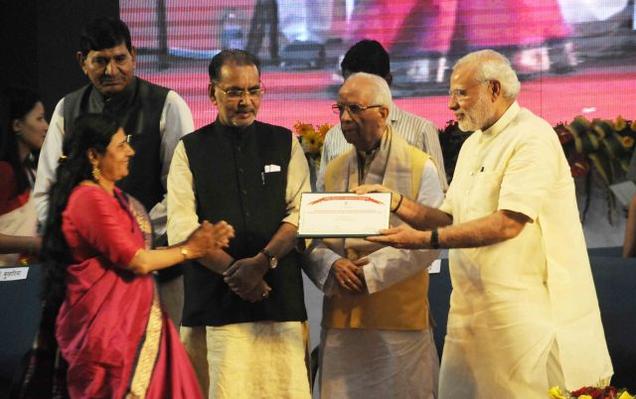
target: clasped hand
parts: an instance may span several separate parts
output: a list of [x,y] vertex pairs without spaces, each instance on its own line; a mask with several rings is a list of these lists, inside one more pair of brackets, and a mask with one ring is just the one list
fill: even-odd
[[257,302],[267,297],[272,288],[262,279],[269,267],[265,257],[261,253],[253,257],[240,259],[234,262],[223,274],[224,280],[232,290],[244,300],[251,302]]
[[230,241],[234,236],[234,228],[225,221],[221,221],[214,224],[204,220],[199,227],[189,236],[186,242],[186,247],[190,254],[190,259],[195,259],[201,257],[209,250],[214,249],[224,248],[228,246]]
[[366,289],[366,285],[362,268],[365,265],[369,263],[368,258],[361,258],[354,261],[345,258],[341,258],[333,263],[332,266],[331,271],[340,287],[350,292],[357,293],[361,293]]

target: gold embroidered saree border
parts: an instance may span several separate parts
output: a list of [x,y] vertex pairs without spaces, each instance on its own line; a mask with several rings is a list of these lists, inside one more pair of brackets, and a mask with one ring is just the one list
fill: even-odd
[[133,374],[129,395],[135,398],[144,398],[147,390],[149,387],[156,360],[158,356],[162,326],[162,317],[160,304],[158,294],[155,287],[151,308],[144,339]]

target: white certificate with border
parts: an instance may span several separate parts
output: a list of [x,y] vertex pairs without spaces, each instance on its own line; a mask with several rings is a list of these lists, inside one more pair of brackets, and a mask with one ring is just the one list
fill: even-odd
[[391,199],[391,193],[370,193],[366,194],[344,193],[302,193],[301,197],[298,233],[298,237],[315,237],[319,238],[336,237],[362,237],[378,235],[381,230],[389,227]]

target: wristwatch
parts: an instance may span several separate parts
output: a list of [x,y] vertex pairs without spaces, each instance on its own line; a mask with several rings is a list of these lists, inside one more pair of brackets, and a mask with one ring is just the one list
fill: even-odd
[[439,238],[439,234],[438,229],[436,226],[431,232],[430,242],[431,248],[435,249],[439,249],[440,247]]
[[270,251],[265,248],[258,252],[262,253],[266,258],[267,258],[269,266],[270,269],[274,269],[277,267],[278,263],[278,258],[273,255]]

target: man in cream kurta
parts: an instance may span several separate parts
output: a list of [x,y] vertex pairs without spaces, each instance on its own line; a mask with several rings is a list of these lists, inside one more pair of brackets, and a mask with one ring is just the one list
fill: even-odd
[[440,374],[440,398],[545,398],[550,385],[574,390],[583,385],[609,382],[612,372],[577,207],[570,170],[556,135],[548,123],[518,105],[515,100],[520,85],[507,59],[494,51],[485,50],[470,54],[459,61],[453,70],[449,106],[455,113],[462,129],[475,131],[463,145],[446,199],[439,209],[425,208],[406,200],[398,215],[412,225],[424,229],[437,226],[430,231],[419,231],[406,226],[390,230],[378,241],[402,247],[456,248],[449,251],[450,269],[453,288]]
[[[305,268],[310,277],[326,294],[323,310],[320,369],[320,398],[435,398],[437,390],[438,360],[428,316],[428,266],[440,253],[435,250],[402,250],[370,243],[359,239],[325,239],[312,243]],[[350,76],[339,91],[338,104],[344,135],[355,146],[330,163],[325,174],[325,190],[337,192],[349,191],[361,184],[381,183],[401,194],[393,196],[392,209],[399,207],[401,197],[405,197],[430,206],[440,205],[443,197],[435,165],[424,152],[408,144],[387,125],[391,97],[388,85],[381,77],[359,72]],[[394,215],[391,223],[402,223]]]

